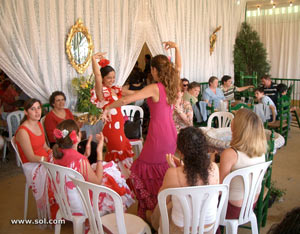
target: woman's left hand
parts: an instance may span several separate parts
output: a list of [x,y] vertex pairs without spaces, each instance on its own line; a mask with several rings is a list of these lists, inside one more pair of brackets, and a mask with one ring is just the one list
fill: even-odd
[[90,135],[87,142],[85,150],[84,156],[89,157],[91,153],[91,142],[93,138],[93,137],[94,136]]

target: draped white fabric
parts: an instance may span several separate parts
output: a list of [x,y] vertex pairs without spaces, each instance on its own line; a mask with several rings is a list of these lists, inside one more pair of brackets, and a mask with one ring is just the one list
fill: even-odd
[[300,70],[300,6],[296,6],[292,7],[279,8],[275,9],[261,10],[259,16],[256,10],[247,13],[247,22],[251,24],[258,33],[262,42],[264,43],[268,54],[268,59],[271,63],[271,68],[270,73],[272,77],[281,78],[299,78]]
[[[43,102],[47,102],[51,93],[56,90],[62,90],[70,100],[73,96],[73,94],[70,82],[73,78],[79,76],[69,63],[65,51],[65,42],[70,29],[75,23],[78,18],[82,18],[84,24],[88,29],[93,39],[95,51],[105,51],[112,66],[116,69],[117,79],[117,84],[122,85],[132,69],[142,47],[144,42],[143,30],[138,19],[143,2],[138,0],[113,0],[99,1],[69,0],[24,0],[20,1],[16,0],[0,0],[0,68],[20,87],[30,96],[38,98]],[[90,66],[84,75],[89,75],[92,71]]]
[[[203,82],[207,82],[210,76],[214,76],[221,77],[226,74],[233,75],[233,47],[237,31],[245,17],[245,1],[241,1],[241,5],[237,5],[235,0],[228,0],[224,1],[214,0],[205,1],[193,0],[187,0],[183,1],[175,0],[153,0],[149,2],[149,11],[151,15],[151,23],[157,27],[151,32],[157,34],[155,40],[152,41],[146,40],[150,50],[154,54],[163,52],[160,45],[161,41],[172,40],[176,41],[179,45],[183,60],[183,67],[181,77],[185,77],[193,81]],[[217,40],[214,53],[210,56],[209,51],[210,44],[209,37],[218,26],[222,27],[217,34]],[[150,34],[147,38],[151,39]]]
[[[244,18],[245,1],[241,1],[240,5],[236,5],[236,0],[207,0],[203,1],[195,0],[104,0],[100,1],[96,0],[0,0],[0,68],[20,87],[30,96],[38,98],[47,103],[49,95],[56,90],[62,90],[66,95],[69,102],[74,96],[70,83],[73,78],[79,76],[69,63],[65,51],[65,45],[67,34],[78,18],[82,18],[84,25],[88,28],[94,43],[95,51],[105,51],[112,65],[116,70],[117,85],[122,85],[125,81],[136,61],[145,41],[153,55],[167,52],[163,50],[162,41],[173,40],[179,44],[183,59],[182,77],[186,77],[195,81],[207,81],[210,75],[221,76],[225,74],[233,75],[233,46],[237,30]],[[209,54],[209,37],[219,24],[222,28],[217,34],[216,48],[211,57]],[[89,75],[92,71],[90,66],[83,75]],[[174,53],[171,58],[174,60]]]

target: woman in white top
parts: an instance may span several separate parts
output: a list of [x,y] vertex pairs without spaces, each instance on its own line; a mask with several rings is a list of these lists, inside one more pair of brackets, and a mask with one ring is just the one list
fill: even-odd
[[[263,124],[258,116],[253,111],[246,109],[241,109],[236,113],[235,117],[231,123],[232,137],[231,144],[230,142],[231,147],[223,151],[220,158],[220,182],[222,183],[225,177],[232,171],[242,168],[265,162],[265,155],[267,148],[267,142]],[[238,218],[242,204],[244,195],[243,192],[244,191],[242,179],[238,177],[233,179],[230,185],[229,194],[229,201],[226,218],[229,219],[233,219]],[[258,199],[260,188],[256,196],[256,200]]]
[[[166,172],[160,191],[169,188],[174,188],[183,187],[204,185],[219,184],[219,172],[218,167],[215,163],[210,161],[208,154],[208,145],[205,137],[201,130],[193,127],[186,127],[188,128],[181,129],[177,138],[177,150],[180,157],[180,160],[173,155],[169,154],[166,155],[170,168]],[[174,196],[168,203],[168,207],[170,224],[170,233],[183,233],[184,220],[183,213],[180,203],[176,199]],[[208,228],[215,222],[218,199],[218,197],[211,201],[209,213],[208,211],[205,218],[205,227]],[[158,205],[157,205],[151,217],[151,222],[154,229],[158,230],[160,223],[160,214]]]

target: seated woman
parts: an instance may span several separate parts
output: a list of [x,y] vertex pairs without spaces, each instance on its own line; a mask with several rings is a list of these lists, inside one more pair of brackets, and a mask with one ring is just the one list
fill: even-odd
[[[36,99],[30,99],[24,103],[24,118],[21,122],[21,124],[16,132],[16,142],[21,159],[23,163],[23,168],[26,179],[32,189],[37,204],[37,208],[42,211],[38,213],[47,217],[38,217],[41,218],[56,218],[57,205],[55,202],[54,195],[50,188],[50,183],[47,183],[47,174],[45,168],[38,162],[43,161],[52,162],[52,152],[45,142],[45,136],[43,128],[39,120],[40,120],[42,111],[41,102]],[[48,211],[46,202],[47,195],[44,191],[48,191],[48,195],[51,214]]]
[[184,101],[182,97],[183,97],[183,92],[181,91],[178,92],[178,97],[174,106],[173,118],[176,128],[178,134],[180,130],[181,129],[193,125],[193,110],[191,105],[190,102]]
[[205,89],[202,99],[206,102],[207,102],[209,106],[213,103],[211,102],[214,101],[214,107],[217,108],[218,108],[221,100],[225,100],[224,94],[223,94],[222,90],[218,88],[218,78],[214,76],[211,76],[209,80],[209,87]]
[[[205,137],[201,130],[193,127],[189,127],[180,130],[177,139],[177,149],[181,159],[180,160],[173,155],[169,154],[166,155],[170,168],[166,172],[160,191],[169,188],[173,188],[193,186],[219,184],[219,170],[217,165],[213,162],[211,162],[208,156],[208,145]],[[170,221],[170,233],[183,233],[184,218],[181,206],[176,197],[172,197],[172,203],[171,199],[168,203],[169,217],[171,214]],[[205,219],[205,226],[208,227],[215,222],[218,201],[218,197],[215,197],[209,205],[211,211],[207,213]],[[160,218],[160,213],[158,205],[157,205],[151,217],[151,222],[154,229],[158,230],[161,221]],[[183,163],[180,162],[182,159]]]
[[[108,187],[114,190],[122,197],[124,208],[127,208],[134,202],[132,193],[126,183],[125,179],[121,176],[121,172],[117,169],[117,165],[113,161],[107,162],[103,162],[102,149],[103,151],[103,142],[104,138],[102,133],[97,134],[98,143],[97,148],[97,161],[95,164],[91,165],[85,156],[77,152],[77,146],[80,139],[80,134],[78,126],[74,120],[69,119],[61,122],[54,131],[54,135],[56,140],[56,143],[53,148],[54,163],[63,166],[74,169],[75,170],[82,174],[86,181]],[[78,194],[75,186],[73,185],[67,187],[68,194],[72,212],[78,214],[83,214],[84,211]],[[114,207],[111,205],[113,201],[109,195],[101,194],[102,198],[102,202],[99,205],[99,209],[103,215],[114,211]]]
[[[231,144],[230,142],[231,147],[223,151],[220,157],[220,182],[222,183],[224,178],[232,171],[245,167],[265,162],[265,155],[267,148],[267,144],[266,137],[262,121],[260,119],[254,112],[248,109],[239,109],[236,114],[235,117],[231,123],[232,137]],[[244,192],[242,179],[237,177],[232,180],[229,190],[229,200],[226,218],[229,219],[234,219],[238,218],[244,197],[243,190]],[[256,200],[258,199],[260,188],[256,196]]]
[[[55,140],[53,132],[57,125],[64,120],[69,119],[75,120],[72,113],[69,109],[65,108],[66,97],[64,93],[60,91],[56,91],[51,94],[51,95],[49,99],[50,104],[53,109],[46,115],[45,121],[44,123],[46,132],[50,146],[51,148],[55,144]],[[84,153],[86,156],[91,155],[87,158],[89,158],[90,163],[92,163],[96,162],[96,143],[90,141],[92,140],[91,135],[88,141],[92,143],[88,145],[92,146],[91,147],[91,149],[86,150],[87,140],[84,140],[80,142],[78,148],[79,152]]]
[[250,88],[254,88],[254,86],[252,85],[241,87],[234,86],[232,83],[232,78],[230,76],[226,75],[224,75],[221,80],[222,86],[221,84],[221,89],[224,95],[226,100],[229,101],[229,100],[232,101],[234,100],[234,93],[237,92],[241,92]]

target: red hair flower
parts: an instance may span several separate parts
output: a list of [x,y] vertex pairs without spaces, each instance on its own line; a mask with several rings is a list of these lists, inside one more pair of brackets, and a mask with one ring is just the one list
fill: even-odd
[[75,131],[76,130],[72,130],[70,134],[69,135],[70,139],[72,140],[73,144],[77,143],[77,135]]
[[98,63],[100,67],[101,65],[102,68],[105,67],[110,64],[110,61],[106,59],[101,59]]

